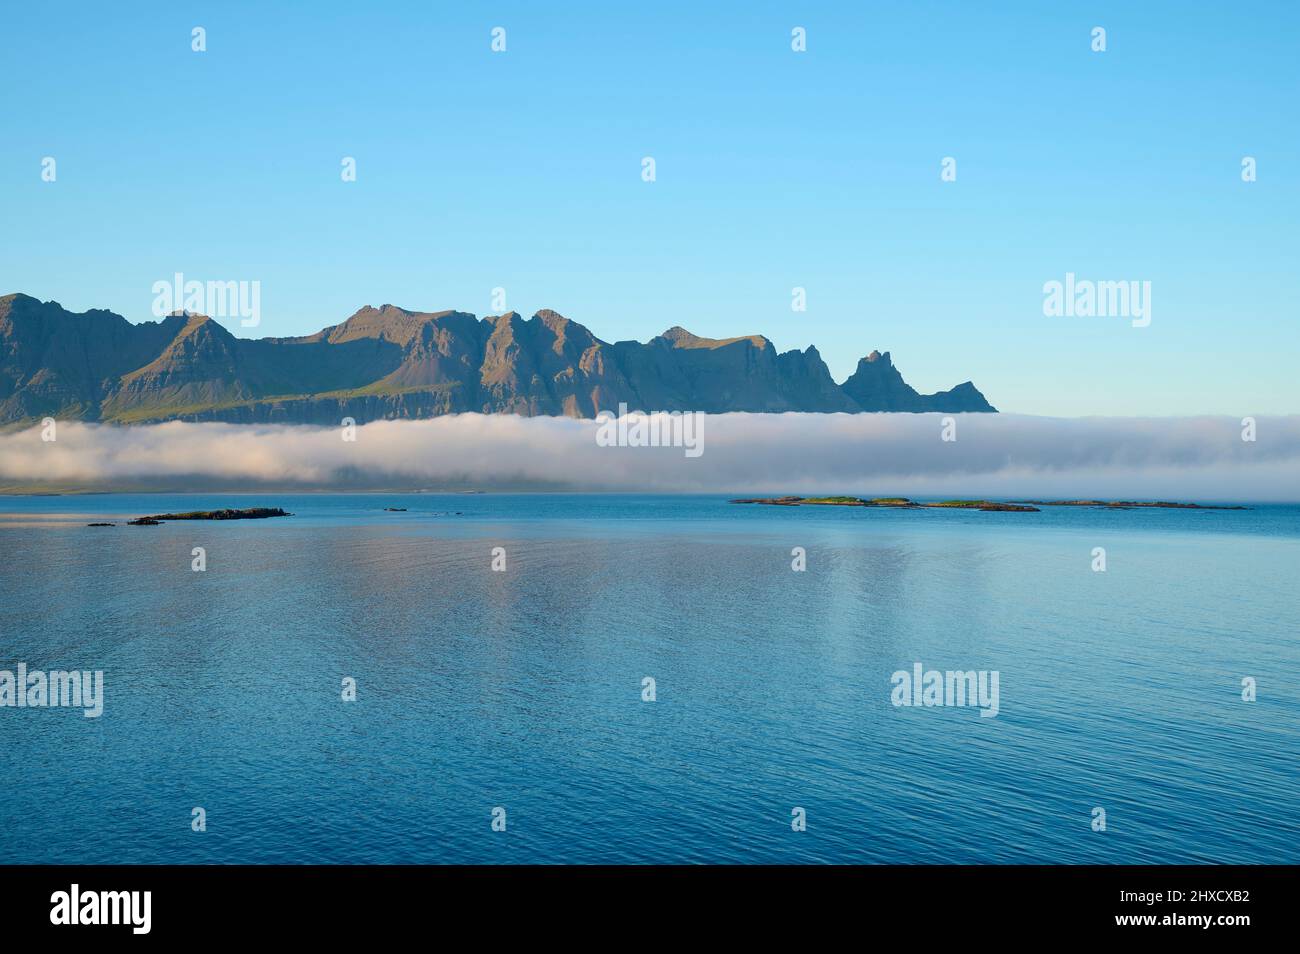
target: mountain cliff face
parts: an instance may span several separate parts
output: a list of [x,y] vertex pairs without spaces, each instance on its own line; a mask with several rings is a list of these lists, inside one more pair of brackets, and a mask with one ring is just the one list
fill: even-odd
[[995,410],[970,381],[964,382],[949,390],[923,396],[905,382],[891,361],[889,352],[881,353],[875,351],[860,360],[857,369],[843,384],[842,391],[863,409],[894,412],[986,412]]
[[342,419],[422,418],[461,412],[590,417],[623,404],[634,410],[729,412],[995,411],[971,382],[934,395],[921,395],[904,382],[886,354],[871,353],[842,386],[835,383],[815,347],[781,353],[763,336],[707,340],[676,326],[648,342],[603,342],[582,326],[546,309],[526,320],[516,312],[481,319],[455,310],[422,314],[393,306],[365,307],[341,323],[307,337],[238,339],[213,319],[186,313],[136,325],[106,310],[71,314],[58,305],[19,294],[0,297],[0,426],[14,426],[50,417],[126,423],[168,420],[337,424]]

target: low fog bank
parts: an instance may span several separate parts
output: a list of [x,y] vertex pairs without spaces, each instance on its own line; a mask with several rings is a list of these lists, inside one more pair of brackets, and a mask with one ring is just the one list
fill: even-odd
[[1243,440],[1243,421],[1227,417],[1062,419],[1012,415],[954,415],[951,441],[943,441],[945,416],[934,414],[732,414],[704,416],[698,436],[700,456],[688,456],[683,447],[600,446],[598,421],[469,414],[414,421],[379,421],[356,427],[354,441],[343,440],[343,428],[175,422],[131,427],[58,422],[52,442],[41,426],[0,435],[0,486],[10,491],[199,490],[562,490],[776,494],[951,495],[1001,497],[1092,497],[1213,501],[1294,501],[1300,498],[1300,416],[1259,417],[1253,441]]

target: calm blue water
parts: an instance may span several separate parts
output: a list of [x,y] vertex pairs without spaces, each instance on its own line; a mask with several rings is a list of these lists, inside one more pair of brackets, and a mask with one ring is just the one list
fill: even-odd
[[[4,862],[1060,862],[1296,862],[1300,837],[1300,507],[1265,506],[1246,512],[1049,510],[1035,515],[740,507],[719,498],[523,495],[183,496],[0,497],[0,667],[104,669],[105,714],[86,720],[79,710],[0,708],[0,854]],[[999,716],[982,719],[975,708],[894,708],[889,675],[920,661],[928,668],[1000,671]],[[90,529],[83,523],[172,510],[284,505],[292,519]],[[342,677],[357,678],[358,701],[340,701]],[[1241,701],[1241,677],[1257,678],[1258,701]],[[190,831],[192,807],[207,809],[207,832]],[[190,570],[193,546],[207,548],[207,572]],[[793,546],[807,549],[807,572],[791,572]],[[657,680],[657,702],[641,702],[642,677]],[[494,546],[507,549],[507,572],[490,571]],[[1107,548],[1108,572],[1090,570],[1095,546]],[[807,831],[791,831],[792,807],[807,809]],[[1106,809],[1107,832],[1090,830],[1092,808]],[[506,808],[507,831],[491,831],[493,807]]]

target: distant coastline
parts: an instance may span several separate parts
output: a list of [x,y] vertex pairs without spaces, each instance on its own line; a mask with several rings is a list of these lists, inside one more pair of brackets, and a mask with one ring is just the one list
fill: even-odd
[[930,502],[917,501],[906,497],[889,497],[863,498],[848,496],[834,496],[812,497],[784,496],[780,497],[731,499],[731,503],[794,507],[803,506],[828,506],[903,509],[959,509],[989,512],[1039,512],[1040,507],[1083,507],[1120,510],[1139,509],[1244,510],[1251,508],[1241,505],[1227,505],[1188,503],[1161,501],[1107,501],[1088,499],[1047,501],[1042,500],[1006,501],[983,499],[958,499]]

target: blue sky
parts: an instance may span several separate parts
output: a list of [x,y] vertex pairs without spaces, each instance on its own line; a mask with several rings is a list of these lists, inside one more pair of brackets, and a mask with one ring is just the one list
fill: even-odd
[[[489,313],[494,286],[524,315],[550,306],[607,340],[648,338],[677,323],[709,337],[763,332],[782,350],[816,344],[839,381],[872,349],[888,350],[910,383],[927,392],[971,378],[1001,410],[1060,416],[1300,413],[1300,245],[1294,232],[1300,217],[1300,5],[1292,3],[500,3],[278,4],[174,3],[5,5],[6,81],[0,89],[0,293],[21,290],[76,310],[103,306],[138,321],[151,318],[152,284],[180,270],[187,278],[261,281],[262,326],[235,334],[300,335],[341,320],[365,303]],[[1095,280],[1150,280],[1153,321],[1044,317],[1042,285],[1069,272]],[[1241,157],[1257,158],[1258,182],[1241,182]],[[807,288],[808,311],[791,312],[791,287]],[[42,157],[57,158],[57,182],[40,181]],[[357,182],[340,181],[342,157],[357,158]],[[792,27],[806,27],[808,52],[790,50]],[[1092,27],[1107,28],[1107,52],[1091,52]],[[192,27],[207,29],[207,52],[190,51]],[[641,181],[641,157],[656,158],[657,182]],[[957,182],[939,180],[944,156],[957,159]],[[492,53],[490,30],[506,28],[507,52]]]

